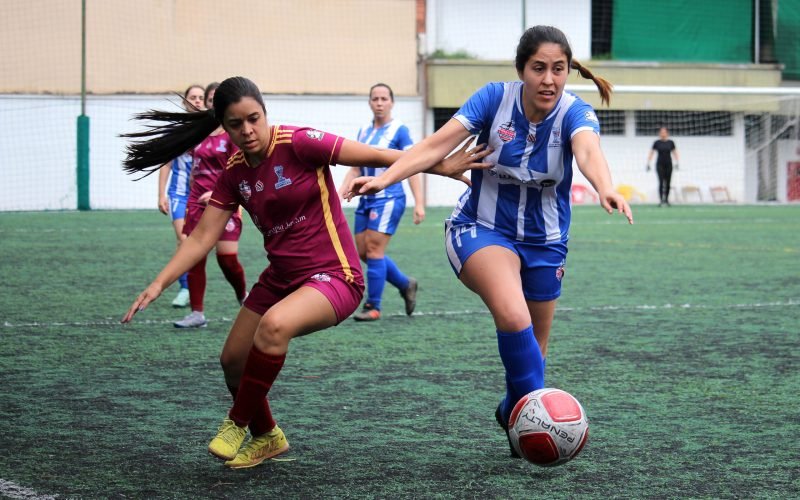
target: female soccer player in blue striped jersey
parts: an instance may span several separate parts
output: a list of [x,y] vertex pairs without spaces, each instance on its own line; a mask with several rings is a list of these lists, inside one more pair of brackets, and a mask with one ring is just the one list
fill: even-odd
[[[412,315],[416,304],[417,280],[404,274],[385,252],[392,236],[396,231],[405,209],[406,197],[402,183],[397,183],[378,193],[362,196],[355,213],[355,240],[360,259],[367,264],[367,297],[362,310],[352,317],[358,321],[374,321],[380,319],[381,301],[386,281],[397,288],[404,300],[406,315]],[[370,88],[369,104],[374,116],[369,124],[359,130],[357,138],[359,142],[386,149],[406,150],[414,146],[407,126],[391,116],[394,103],[393,91],[387,84],[377,83]],[[413,220],[416,225],[425,219],[424,198],[419,174],[407,179],[415,201]],[[343,182],[340,194],[349,187],[350,181],[359,176],[375,176],[384,171],[386,167],[370,166],[350,169]]]
[[[185,237],[182,232],[185,220],[186,209],[190,187],[190,177],[193,161],[191,152],[185,152],[178,157],[163,165],[159,171],[158,188],[158,208],[162,213],[171,217],[177,240],[178,246]],[[199,85],[191,85],[184,91],[184,108],[188,111],[192,111],[191,106],[199,110],[204,109],[205,89]],[[185,307],[189,305],[188,273],[184,273],[179,279],[180,289],[177,295],[172,302],[173,307]]]
[[576,69],[582,77],[595,81],[603,102],[609,102],[611,85],[574,60],[566,35],[555,27],[533,26],[523,34],[518,45],[515,63],[520,81],[488,84],[476,92],[440,130],[423,140],[378,177],[363,177],[353,180],[347,196],[377,192],[436,163],[472,134],[478,134],[478,142],[494,150],[485,160],[495,165],[489,169],[472,171],[472,186],[463,194],[446,225],[446,252],[452,267],[463,284],[480,296],[493,316],[500,356],[505,369],[506,393],[494,414],[507,435],[508,418],[516,402],[526,393],[544,387],[545,356],[564,271],[570,222],[570,196],[573,160],[598,193],[601,206],[609,213],[618,210],[633,224],[631,209],[622,196],[613,190],[610,172],[599,142],[599,122],[591,106],[564,89],[570,68]]

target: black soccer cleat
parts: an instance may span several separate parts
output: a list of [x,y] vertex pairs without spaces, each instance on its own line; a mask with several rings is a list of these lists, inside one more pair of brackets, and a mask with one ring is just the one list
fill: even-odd
[[522,458],[516,451],[511,441],[508,429],[508,425],[503,419],[501,413],[501,404],[498,404],[495,414],[496,420],[500,427],[504,430],[509,443],[510,453],[512,458]]

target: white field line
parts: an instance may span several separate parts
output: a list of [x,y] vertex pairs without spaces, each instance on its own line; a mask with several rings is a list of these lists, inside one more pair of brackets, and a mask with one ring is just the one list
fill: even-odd
[[[800,306],[800,299],[792,299],[785,301],[754,303],[724,304],[692,304],[630,305],[612,305],[581,307],[557,307],[556,312],[627,311],[678,310],[724,310],[774,308],[793,307]],[[7,321],[0,322],[0,328],[63,327],[124,326],[117,320],[111,319],[69,322],[25,322],[15,323]],[[422,311],[414,313],[413,317],[434,317],[484,315],[488,315],[488,309],[467,310],[435,311]],[[142,325],[163,325],[172,324],[174,320],[134,320],[133,324]],[[210,322],[230,323],[234,318],[222,317],[220,318],[208,318]],[[406,317],[404,313],[387,313],[382,317]]]
[[[687,220],[676,218],[672,219],[651,220],[640,222],[636,220],[636,225],[681,225],[685,226],[696,225],[712,225],[727,224],[756,225],[776,223],[786,223],[792,221],[785,219],[764,218],[744,219],[705,219]],[[54,227],[50,228],[38,228],[33,231],[29,228],[0,228],[0,234],[9,233],[63,233],[67,232],[74,233],[85,233],[118,232],[120,229],[106,225],[97,227],[73,228]],[[125,227],[125,232],[173,232],[172,226],[166,224],[157,226],[129,226]],[[570,225],[607,225],[620,224],[625,222],[611,217],[605,220],[588,222],[573,219]],[[413,227],[415,231],[423,229],[439,231],[443,229],[444,220],[441,224],[425,224]]]
[[19,499],[34,500],[55,499],[57,496],[49,495],[42,495],[31,489],[19,485],[11,481],[8,481],[0,478],[0,497],[6,498]]

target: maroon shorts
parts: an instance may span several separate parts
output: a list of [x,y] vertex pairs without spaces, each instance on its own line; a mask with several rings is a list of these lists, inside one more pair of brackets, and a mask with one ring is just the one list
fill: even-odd
[[[225,228],[218,241],[239,241],[242,230],[242,220],[238,209],[231,217],[226,224]],[[205,207],[197,204],[189,204],[187,206],[183,230],[183,234],[189,236],[197,225],[204,211]]]
[[337,318],[337,324],[349,317],[358,307],[363,297],[364,285],[360,280],[352,283],[347,282],[343,274],[331,272],[321,272],[309,277],[291,280],[283,279],[271,271],[269,266],[261,275],[257,283],[253,286],[244,302],[244,306],[260,315],[262,315],[275,304],[302,286],[307,286],[318,290],[326,297],[333,307]]

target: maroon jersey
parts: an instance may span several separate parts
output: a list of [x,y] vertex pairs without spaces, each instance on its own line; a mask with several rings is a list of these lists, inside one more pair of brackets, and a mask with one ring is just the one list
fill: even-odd
[[213,189],[217,180],[225,169],[229,158],[238,150],[231,141],[228,134],[225,132],[218,135],[210,135],[193,150],[193,164],[190,179],[191,186],[188,200],[188,204],[196,204],[201,195]]
[[238,205],[243,206],[263,235],[264,243],[272,271],[288,281],[301,277],[309,277],[320,272],[336,272],[349,282],[364,282],[358,256],[330,171],[330,166],[337,161],[343,138],[313,129],[280,125],[271,127],[271,139],[266,158],[254,168],[247,164],[242,152],[237,152],[230,160],[214,189],[209,205],[225,210],[236,210]]

